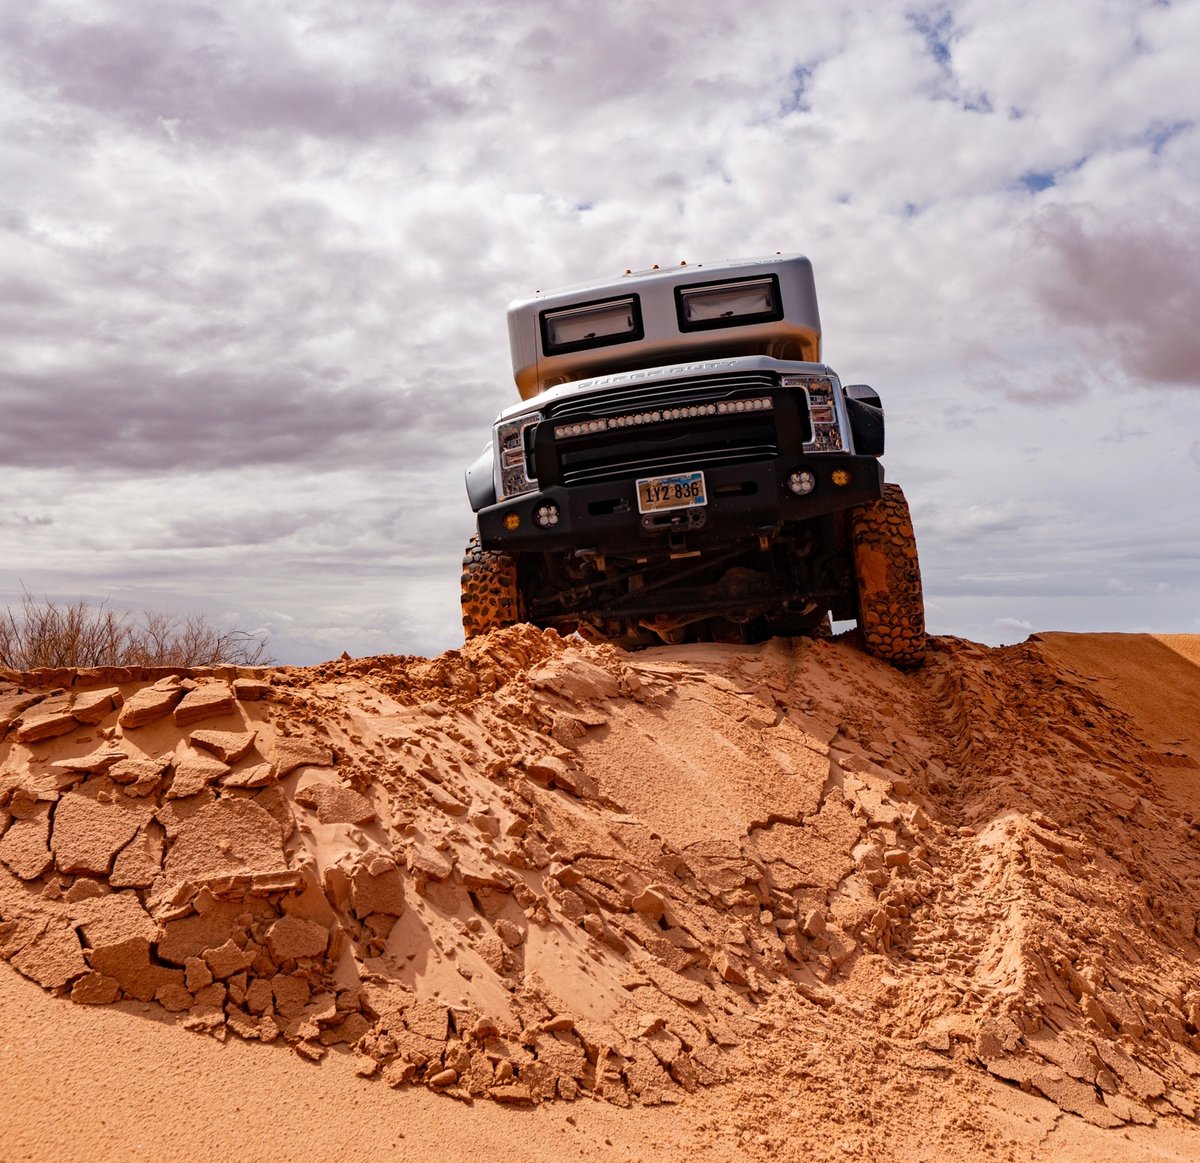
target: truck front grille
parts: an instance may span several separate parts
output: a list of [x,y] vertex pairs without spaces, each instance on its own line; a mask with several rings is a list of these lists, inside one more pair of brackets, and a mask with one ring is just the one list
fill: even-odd
[[600,417],[644,409],[691,405],[765,394],[776,386],[775,377],[766,372],[710,376],[625,386],[565,399],[548,409],[548,417],[558,422],[581,417]]
[[[779,390],[771,373],[744,373],[628,386],[563,401],[550,408],[537,438],[539,466],[552,447],[551,474],[566,486],[598,483],[761,461],[779,453],[776,410],[762,406],[765,396],[776,402],[803,400],[803,395]],[[645,424],[586,433],[587,421],[627,416],[643,412]],[[566,427],[586,430],[542,445],[547,436]],[[736,401],[748,401],[745,412],[726,405]],[[706,405],[721,406],[720,414]],[[796,405],[788,404],[790,414]]]

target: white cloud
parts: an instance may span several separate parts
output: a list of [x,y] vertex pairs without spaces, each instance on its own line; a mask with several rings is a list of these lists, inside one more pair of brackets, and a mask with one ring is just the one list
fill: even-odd
[[1012,617],[1001,617],[993,620],[992,624],[993,632],[1000,643],[1007,644],[1022,640],[1035,631],[1036,628],[1033,623],[1023,619]]

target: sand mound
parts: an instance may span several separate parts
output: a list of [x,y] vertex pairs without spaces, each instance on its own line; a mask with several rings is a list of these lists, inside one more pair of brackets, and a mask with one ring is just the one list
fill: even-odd
[[752,1143],[767,1149],[792,1089],[899,1070],[929,1078],[985,1070],[1101,1127],[1193,1116],[1200,1097],[1199,825],[1191,810],[1200,744],[1161,712],[1111,663],[1120,650],[1156,648],[1175,659],[1171,696],[1194,709],[1200,696],[1200,669],[1152,638],[1128,638],[1107,652],[1092,639],[1053,635],[999,651],[941,638],[922,672],[900,675],[842,641],[666,648],[635,655],[517,626],[435,659],[385,657],[274,671],[72,671],[4,676],[0,698],[0,951],[17,971],[80,1004],[136,1003],[217,1037],[285,1043],[315,1062],[335,1047],[357,1054],[363,1076],[522,1106],[590,1095],[618,1104],[671,1102],[703,1086],[741,1087]]

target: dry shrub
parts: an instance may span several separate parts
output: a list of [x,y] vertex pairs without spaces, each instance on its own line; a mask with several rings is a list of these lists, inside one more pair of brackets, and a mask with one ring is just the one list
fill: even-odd
[[212,626],[201,614],[182,617],[149,610],[137,613],[79,600],[67,605],[46,600],[39,602],[26,591],[19,608],[8,607],[0,613],[0,666],[16,670],[69,667],[126,666],[199,666],[219,664],[260,665],[274,661],[266,656],[267,639],[239,629],[225,630]]

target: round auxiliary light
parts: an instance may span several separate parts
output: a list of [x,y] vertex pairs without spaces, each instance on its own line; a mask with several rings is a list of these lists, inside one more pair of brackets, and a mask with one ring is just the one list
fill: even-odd
[[504,516],[503,522],[505,529],[511,531],[517,529],[520,524],[520,516],[514,512],[510,512]]
[[846,470],[838,469],[831,474],[831,480],[836,486],[843,487],[850,483],[850,474]]
[[552,528],[558,524],[560,516],[558,506],[552,502],[537,506],[534,515],[535,524],[544,529]]
[[793,471],[789,476],[787,483],[790,490],[797,495],[806,495],[814,489],[816,483],[814,475],[810,472],[805,470]]

